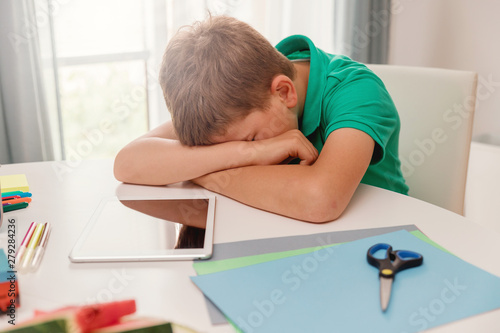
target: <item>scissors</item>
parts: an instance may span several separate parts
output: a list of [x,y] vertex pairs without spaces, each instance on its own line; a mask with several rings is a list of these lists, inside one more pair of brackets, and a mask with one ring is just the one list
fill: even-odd
[[[392,246],[385,243],[378,243],[369,248],[367,255],[367,260],[369,264],[379,269],[380,285],[380,299],[382,311],[385,312],[388,306],[391,294],[392,285],[396,273],[405,269],[420,266],[423,262],[423,256],[420,254],[412,251],[402,250],[393,251]],[[385,251],[383,258],[375,257],[376,252],[381,250]]]

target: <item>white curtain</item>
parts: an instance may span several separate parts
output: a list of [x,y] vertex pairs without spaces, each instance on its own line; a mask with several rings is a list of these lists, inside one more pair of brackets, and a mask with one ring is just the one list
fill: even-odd
[[45,94],[41,72],[40,56],[37,31],[37,22],[35,14],[33,1],[27,0],[21,0],[15,1],[0,1],[0,163],[14,163],[47,160],[53,159],[53,152],[47,113]]
[[261,33],[274,45],[286,37],[296,34],[306,35],[319,47],[329,52],[333,52],[333,35],[334,31],[333,12],[336,0],[271,0],[207,0],[203,1],[197,0],[167,0],[167,8],[169,28],[169,38],[173,35],[180,26],[190,24],[194,21],[206,18],[208,10],[212,15],[226,15],[235,17],[248,23]]
[[0,88],[0,163],[8,163],[12,160],[11,158],[10,149],[9,145],[7,141],[7,127],[5,122],[5,118],[3,110],[3,102],[1,94],[1,85]]
[[385,64],[388,60],[390,23],[392,7],[391,6],[391,0],[335,0],[334,17],[334,48],[337,53],[343,54],[348,56],[354,60],[364,63],[377,64]]

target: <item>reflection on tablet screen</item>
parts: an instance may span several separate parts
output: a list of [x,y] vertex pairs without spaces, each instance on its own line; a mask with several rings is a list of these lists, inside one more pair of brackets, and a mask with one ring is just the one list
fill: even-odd
[[175,236],[175,240],[170,242],[175,244],[173,248],[203,248],[204,244],[208,205],[208,200],[204,199],[177,199],[173,200],[119,200],[123,205],[136,211],[155,218],[146,223],[157,223],[159,228],[164,224],[164,230],[175,228],[175,233],[166,231],[164,236],[169,237]]
[[167,250],[192,248],[190,249],[203,248],[204,244],[208,205],[208,199],[177,199],[139,200],[121,200],[116,199],[107,201],[98,215],[81,248],[80,252],[89,256],[105,254],[109,256],[114,256],[162,254]]

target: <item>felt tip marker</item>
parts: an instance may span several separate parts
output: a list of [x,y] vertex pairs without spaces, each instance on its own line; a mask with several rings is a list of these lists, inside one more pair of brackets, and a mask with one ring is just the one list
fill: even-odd
[[29,204],[26,202],[22,202],[20,203],[10,204],[3,207],[3,211],[6,212],[12,211],[15,210],[22,209],[28,207]]
[[19,195],[11,195],[13,196],[2,197],[2,201],[7,201],[9,200],[21,198],[21,196]]
[[43,256],[48,238],[50,233],[50,226],[48,222],[45,225],[44,230],[39,246],[36,248],[32,263],[31,264],[31,270],[36,270],[38,267]]
[[8,204],[13,204],[20,203],[24,202],[29,203],[33,200],[32,199],[28,197],[23,198],[19,197],[20,198],[11,199],[6,201],[2,201],[3,204],[7,203]]
[[16,260],[15,262],[20,264],[21,261],[28,244],[32,236],[36,226],[35,222],[32,222],[22,241],[19,249],[16,255]]
[[15,195],[20,195],[24,192],[20,191],[13,191],[9,192],[6,192],[2,193],[2,199],[6,197],[12,196]]
[[43,232],[44,226],[45,225],[40,223],[36,227],[32,237],[28,245],[23,259],[21,263],[20,271],[27,271],[30,265],[35,249],[38,245],[42,234]]

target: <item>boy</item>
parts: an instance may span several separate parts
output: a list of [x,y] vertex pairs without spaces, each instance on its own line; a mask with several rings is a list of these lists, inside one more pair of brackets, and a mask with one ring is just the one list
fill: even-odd
[[[318,49],[305,36],[292,36],[279,43],[275,49],[265,38],[248,25],[231,17],[212,17],[178,33],[167,46],[160,72],[160,82],[172,120],[130,143],[120,151],[115,160],[115,177],[122,182],[158,185],[190,180],[206,188],[258,208],[309,222],[325,222],[335,220],[343,212],[360,182],[369,184],[406,194],[408,190],[401,173],[398,155],[399,119],[393,103],[382,82],[363,65],[343,56],[330,55]],[[301,161],[297,164],[286,164],[292,160]]]

